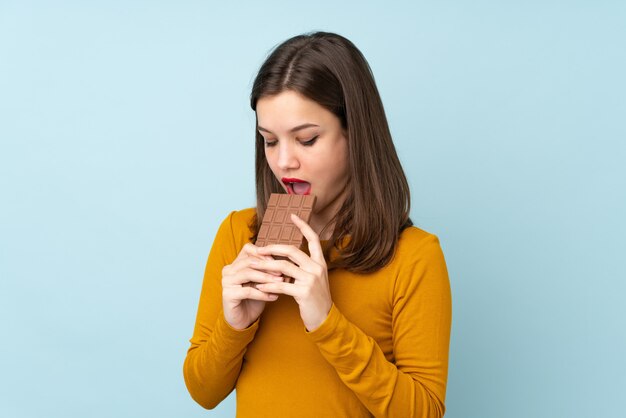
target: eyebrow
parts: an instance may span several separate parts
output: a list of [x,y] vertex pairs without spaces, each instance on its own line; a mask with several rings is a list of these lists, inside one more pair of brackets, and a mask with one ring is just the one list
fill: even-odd
[[[306,123],[297,126],[293,128],[288,132],[293,133],[306,128],[313,127],[319,127],[319,125],[317,125],[310,123]],[[258,126],[258,131],[263,131],[269,133],[273,133],[267,129],[260,126]]]

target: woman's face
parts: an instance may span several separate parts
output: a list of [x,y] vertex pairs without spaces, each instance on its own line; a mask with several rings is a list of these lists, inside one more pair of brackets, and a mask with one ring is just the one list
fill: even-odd
[[318,232],[335,214],[345,199],[345,190],[348,179],[348,150],[346,134],[338,117],[315,102],[294,91],[286,90],[276,95],[263,97],[258,100],[256,109],[258,124],[257,128],[265,141],[265,153],[270,169],[288,194],[314,194],[317,199],[311,222],[312,227]]

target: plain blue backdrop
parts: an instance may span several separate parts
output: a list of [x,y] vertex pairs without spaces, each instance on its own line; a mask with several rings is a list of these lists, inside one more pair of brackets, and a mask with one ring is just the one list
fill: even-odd
[[399,154],[412,186],[412,218],[418,226],[439,236],[447,260],[453,292],[453,323],[447,405],[449,418],[624,417],[625,364],[626,146],[626,3],[619,1],[518,1],[339,2],[79,1],[1,1],[0,15],[0,417],[234,417],[234,395],[209,413],[191,401],[184,384],[181,368],[193,327],[204,267],[218,224],[230,211],[254,205],[253,152],[254,115],[247,103],[253,77],[271,48],[291,36],[313,30],[335,31],[351,39],[368,59],[378,83]]

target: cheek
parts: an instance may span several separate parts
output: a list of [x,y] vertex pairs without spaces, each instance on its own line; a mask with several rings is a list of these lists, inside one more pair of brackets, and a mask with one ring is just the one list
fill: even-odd
[[342,147],[339,152],[336,153],[335,163],[336,171],[340,176],[346,177],[349,171],[348,168],[349,163],[348,162],[348,156],[347,147]]
[[279,175],[280,170],[278,168],[276,164],[276,159],[273,155],[273,153],[269,152],[269,154],[266,150],[265,154],[267,163],[274,178],[278,181],[285,192],[287,191],[286,187],[283,184]]
[[330,167],[326,167],[326,171],[322,174],[329,185],[334,188],[342,188],[344,183],[347,181],[348,173],[347,167],[344,160],[340,158],[334,158],[331,163]]

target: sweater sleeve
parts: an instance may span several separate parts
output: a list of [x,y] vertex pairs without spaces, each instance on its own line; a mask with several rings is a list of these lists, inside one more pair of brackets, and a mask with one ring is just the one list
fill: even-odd
[[191,397],[204,408],[211,409],[218,405],[233,389],[239,375],[247,345],[252,341],[258,327],[258,320],[245,330],[237,330],[231,327],[224,318],[222,307],[221,271],[224,266],[230,264],[238,255],[232,227],[233,212],[223,222],[218,231],[207,261],[193,336],[183,366],[183,372],[186,385]]
[[308,335],[317,345],[324,358],[333,366],[341,380],[348,386],[375,417],[409,417],[432,418],[443,416],[448,367],[448,356],[451,321],[451,298],[448,274],[443,254],[436,235],[428,235],[411,254],[396,278],[392,298],[393,302],[392,319],[394,362],[389,362],[376,342],[350,321],[333,305],[324,323]]

